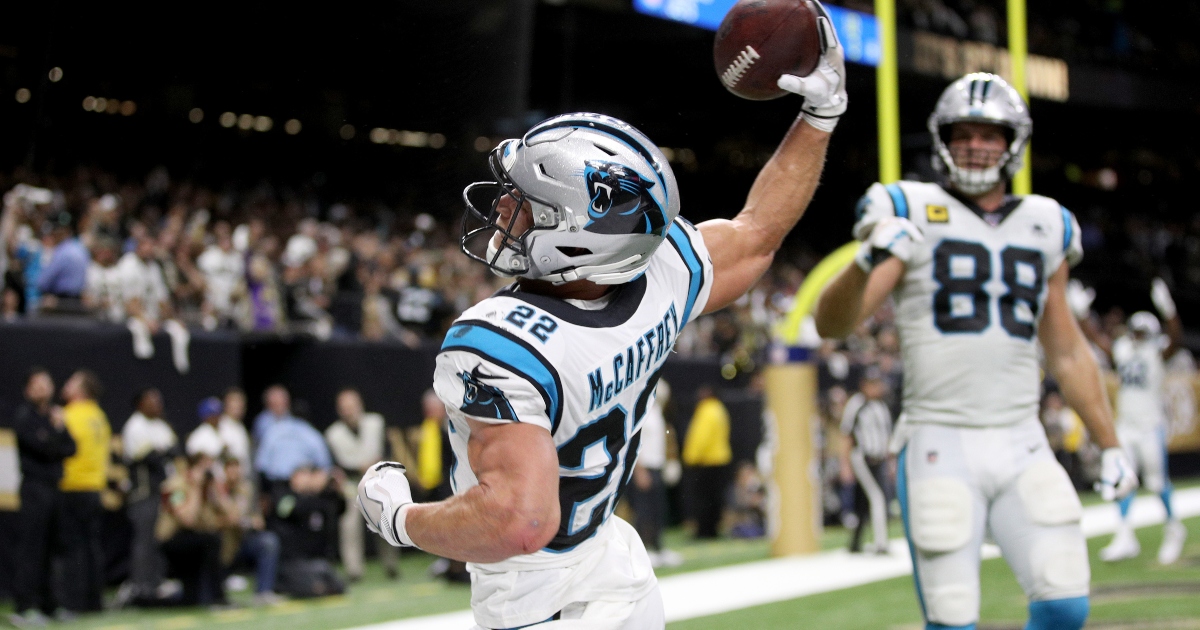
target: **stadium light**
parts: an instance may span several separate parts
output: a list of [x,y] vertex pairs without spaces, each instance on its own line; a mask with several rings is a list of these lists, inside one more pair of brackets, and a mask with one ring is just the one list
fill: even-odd
[[253,127],[255,131],[262,132],[268,132],[273,126],[273,121],[270,117],[264,116],[256,116],[253,121]]
[[197,107],[190,110],[188,114],[188,118],[190,122],[195,123],[199,123],[203,121],[204,117],[204,111],[200,108]]
[[96,105],[97,98],[89,95],[83,99],[82,106],[85,111],[93,111]]
[[31,98],[31,93],[29,89],[25,88],[19,88],[15,94],[15,98],[17,102],[23,104],[28,102]]
[[428,142],[428,147],[435,149],[439,149],[445,146],[446,138],[442,133],[433,133],[429,135]]
[[124,116],[131,116],[136,113],[137,107],[136,103],[131,100],[125,101],[120,105],[120,113]]
[[64,74],[62,68],[56,66],[49,70],[48,77],[51,82],[56,83],[62,80]]
[[238,118],[236,114],[232,112],[224,112],[219,119],[219,123],[222,127],[231,128],[237,124]]
[[292,118],[285,122],[284,129],[287,134],[294,135],[299,134],[303,126],[300,120]]
[[356,131],[353,125],[347,124],[343,124],[339,130],[339,136],[344,140],[350,140],[355,137]]

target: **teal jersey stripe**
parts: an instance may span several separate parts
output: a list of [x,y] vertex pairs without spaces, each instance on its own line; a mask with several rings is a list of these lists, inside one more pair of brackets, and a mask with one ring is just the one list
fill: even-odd
[[703,267],[698,255],[695,250],[687,233],[678,223],[673,223],[668,231],[667,239],[676,250],[687,267],[690,274],[688,296],[680,326],[684,325],[689,322],[691,313],[699,294],[703,280]]
[[1063,251],[1066,252],[1070,245],[1073,235],[1073,229],[1070,211],[1064,207],[1060,206],[1064,223],[1063,247]]
[[458,322],[449,330],[441,347],[442,351],[454,350],[470,352],[509,370],[527,380],[539,391],[545,401],[548,416],[551,421],[552,432],[556,429],[561,419],[561,383],[557,371],[538,353],[529,344],[506,331],[486,322],[474,320]]
[[909,218],[909,211],[907,199],[899,185],[894,183],[884,186],[893,202],[896,216],[902,218]]

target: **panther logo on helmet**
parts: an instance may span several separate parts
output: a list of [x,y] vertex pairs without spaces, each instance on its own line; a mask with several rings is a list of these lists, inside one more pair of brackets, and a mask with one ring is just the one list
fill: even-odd
[[619,163],[588,160],[585,164],[583,176],[586,182],[590,203],[588,209],[589,220],[584,229],[601,234],[626,234],[637,233],[663,235],[666,228],[666,217],[661,207],[648,191],[656,184],[631,169]]

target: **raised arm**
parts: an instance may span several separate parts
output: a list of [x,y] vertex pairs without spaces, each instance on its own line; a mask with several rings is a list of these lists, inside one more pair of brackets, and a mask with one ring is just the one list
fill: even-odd
[[697,226],[703,236],[713,263],[714,283],[704,312],[712,312],[727,306],[746,292],[769,267],[783,240],[803,215],[819,182],[830,135],[847,105],[843,52],[828,17],[819,17],[818,22],[823,44],[822,59],[813,73],[804,78],[785,75],[779,81],[780,88],[805,96],[801,115],[792,125],[774,154],[757,176],[742,210],[732,219],[707,221]]

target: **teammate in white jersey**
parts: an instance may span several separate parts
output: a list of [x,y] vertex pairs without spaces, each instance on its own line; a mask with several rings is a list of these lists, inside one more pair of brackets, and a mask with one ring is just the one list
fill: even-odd
[[695,227],[679,216],[679,192],[667,161],[652,141],[626,123],[598,114],[568,114],[539,123],[520,139],[504,140],[489,156],[495,182],[471,185],[465,192],[469,218],[483,223],[478,229],[464,228],[463,251],[500,274],[519,278],[514,284],[467,310],[448,331],[436,363],[435,390],[448,409],[454,460],[451,474],[455,496],[443,502],[414,505],[399,463],[377,463],[360,484],[359,503],[370,525],[392,545],[413,545],[440,556],[467,561],[472,575],[472,607],[478,628],[664,628],[663,606],[649,558],[634,529],[612,513],[636,463],[642,418],[661,369],[682,327],[701,314],[722,308],[741,296],[766,270],[782,240],[803,213],[817,185],[830,133],[846,106],[842,55],[827,17],[818,19],[826,46],[817,72],[807,77],[782,77],[780,87],[806,96],[801,115],[756,180],[743,210],[732,220],[712,220]]
[[1104,452],[1102,480],[1106,497],[1123,496],[1136,488],[1136,476],[1118,444],[1095,360],[1064,299],[1069,266],[1082,258],[1079,229],[1072,214],[1050,198],[1006,196],[1006,180],[1017,172],[1032,126],[1026,104],[1013,88],[997,75],[975,73],[955,81],[943,93],[928,123],[935,149],[935,165],[945,176],[946,185],[911,182],[872,186],[859,204],[855,236],[864,242],[855,261],[824,290],[815,313],[818,331],[825,337],[846,336],[892,294],[904,365],[903,420],[893,443],[899,452],[897,489],[914,564],[916,590],[928,628],[974,628],[978,618],[980,547],[987,533],[996,541],[1030,601],[1028,630],[1074,630],[1082,627],[1088,615],[1089,570],[1086,543],[1080,528],[1081,506],[1067,475],[1055,459],[1038,419],[1040,376],[1037,343],[1042,342],[1047,367]]
[[[1161,497],[1167,517],[1157,560],[1162,564],[1172,564],[1179,558],[1187,535],[1187,527],[1173,514],[1172,487],[1167,472],[1167,423],[1164,393],[1165,362],[1182,347],[1183,327],[1169,289],[1162,279],[1152,281],[1151,299],[1166,325],[1166,336],[1158,319],[1148,311],[1135,312],[1129,319],[1126,332],[1114,340],[1108,337],[1089,316],[1089,309],[1094,293],[1073,280],[1068,290],[1071,306],[1089,339],[1109,356],[1120,381],[1117,397],[1116,422],[1118,439],[1134,463],[1145,488]],[[1140,545],[1128,517],[1134,497],[1132,493],[1119,502],[1121,523],[1111,543],[1100,551],[1100,557],[1107,562],[1135,558],[1140,554]]]

